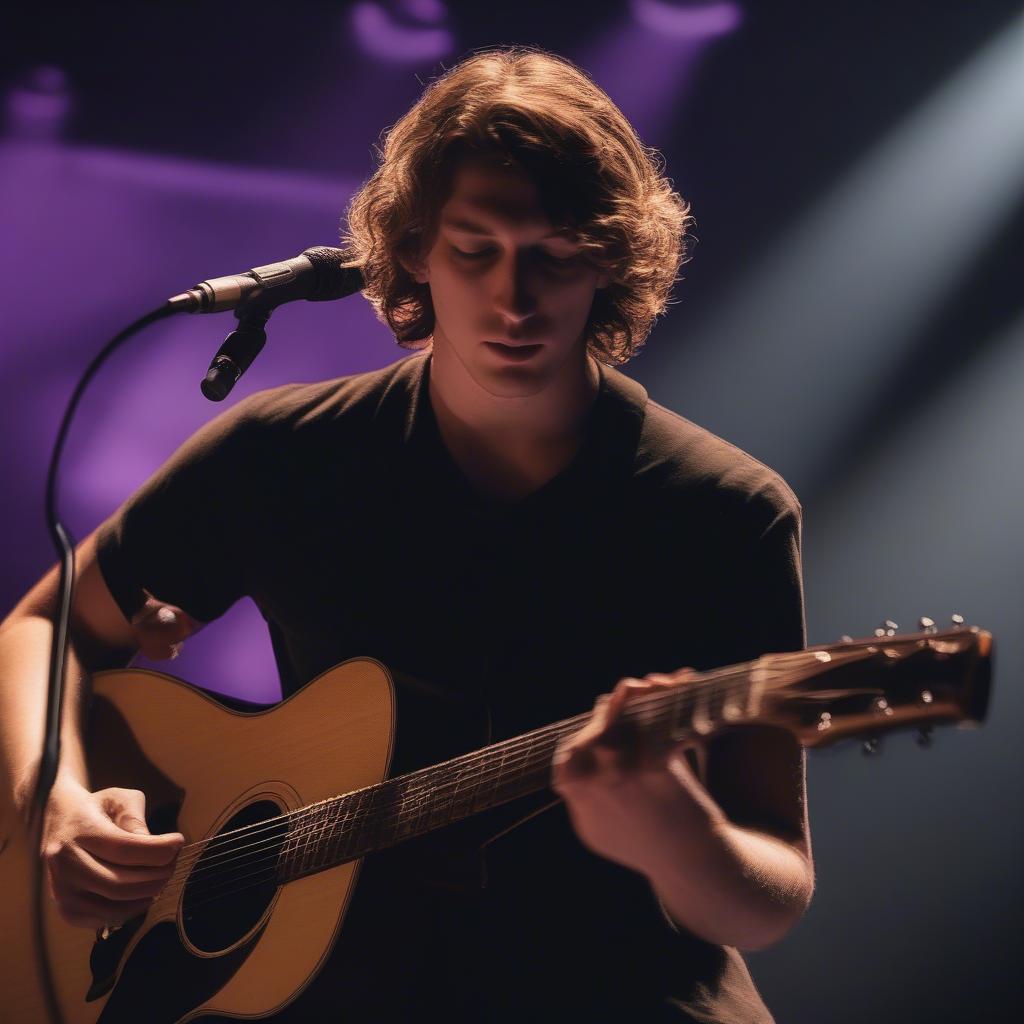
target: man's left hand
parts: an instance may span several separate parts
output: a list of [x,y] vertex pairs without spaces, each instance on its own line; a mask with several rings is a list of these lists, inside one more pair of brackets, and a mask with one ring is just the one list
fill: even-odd
[[702,845],[727,817],[692,770],[684,754],[686,747],[694,748],[702,775],[706,749],[699,736],[671,744],[654,740],[631,720],[626,710],[665,687],[678,685],[694,674],[690,668],[669,674],[652,673],[643,679],[627,678],[620,681],[610,695],[599,698],[588,724],[560,744],[553,759],[552,787],[565,800],[577,836],[593,852],[646,874],[665,859],[678,857],[681,846]]

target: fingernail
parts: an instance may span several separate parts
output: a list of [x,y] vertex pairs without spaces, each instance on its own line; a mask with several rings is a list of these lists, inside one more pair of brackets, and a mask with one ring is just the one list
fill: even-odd
[[157,611],[156,616],[158,621],[163,624],[170,625],[177,621],[177,614],[170,608],[162,605]]

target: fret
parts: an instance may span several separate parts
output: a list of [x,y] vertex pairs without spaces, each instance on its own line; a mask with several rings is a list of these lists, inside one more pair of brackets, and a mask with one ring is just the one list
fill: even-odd
[[380,786],[366,791],[363,799],[360,803],[359,828],[359,849],[364,853],[382,848],[382,836],[386,822],[391,795],[396,791],[391,783],[386,783]]
[[400,798],[396,815],[396,838],[402,838],[410,833],[410,824],[408,811],[409,799],[409,788],[407,784],[401,783],[396,786],[396,790],[400,794]]
[[346,844],[351,840],[351,832],[349,828],[355,802],[350,796],[337,797],[331,802],[330,827],[325,842],[326,849],[324,855],[325,863],[332,865],[345,862]]
[[294,874],[298,869],[299,847],[303,812],[299,812],[292,815],[290,819],[288,837],[286,842],[287,850],[287,870],[289,875]]
[[448,803],[444,797],[439,797],[435,788],[434,792],[428,793],[425,803],[427,809],[425,817],[426,831],[431,831],[447,824],[446,814]]
[[301,846],[300,861],[300,870],[304,875],[308,869],[311,850],[311,843],[314,827],[316,820],[316,811],[313,811],[307,818],[303,826],[303,837]]
[[330,826],[330,812],[328,803],[318,807],[316,816],[311,825],[310,834],[308,842],[307,871],[313,871],[320,870],[323,866],[321,861],[323,853],[325,835]]
[[536,739],[535,735],[531,733],[524,737],[525,745],[516,749],[511,765],[502,775],[498,777],[492,794],[499,802],[519,795],[520,783],[524,774],[525,769],[529,766],[533,758]]
[[[449,801],[448,814],[448,823],[459,820],[462,816],[460,812],[459,800],[460,790],[467,779],[467,776],[471,774],[471,770],[467,767],[459,766],[456,770],[455,777],[455,781]],[[464,794],[462,799],[465,800]]]
[[297,875],[301,873],[302,852],[305,823],[309,813],[308,809],[296,816],[291,843],[291,860],[290,869],[293,874]]
[[358,832],[356,825],[360,809],[365,793],[361,792],[341,798],[332,831],[332,852],[331,861],[336,864],[345,862],[351,859]]
[[286,878],[290,876],[292,868],[293,850],[293,837],[292,820],[293,816],[289,815],[289,824],[287,833],[279,851],[277,861],[277,867],[280,874]]
[[319,841],[318,862],[321,868],[327,867],[339,863],[339,859],[341,832],[341,823],[345,816],[344,800],[335,798],[325,804],[324,817],[324,825],[320,832]]
[[670,708],[671,713],[670,724],[670,739],[676,741],[684,739],[692,732],[692,710],[693,698],[692,691],[680,689],[674,692]]
[[308,874],[314,869],[319,851],[319,837],[323,822],[323,808],[317,804],[306,825],[303,858],[303,871]]
[[303,830],[303,838],[300,867],[303,874],[308,873],[312,862],[313,844],[317,824],[320,819],[319,807],[314,807],[304,821]]
[[318,840],[319,852],[318,861],[320,867],[326,867],[339,862],[340,844],[342,834],[342,823],[345,819],[346,813],[343,799],[335,798],[324,805],[324,821]]
[[478,780],[476,796],[472,805],[472,811],[484,810],[493,805],[495,794],[505,778],[506,774],[506,766],[509,755],[509,746],[506,742],[500,746],[500,757],[496,767],[492,771],[491,777],[485,781],[482,777]]
[[407,785],[401,781],[391,781],[386,784],[386,798],[382,806],[378,807],[377,814],[380,819],[380,828],[378,832],[377,843],[380,847],[393,845],[402,840],[405,827],[403,816],[407,792]]
[[428,820],[429,808],[429,802],[425,788],[422,784],[418,784],[414,792],[415,794],[415,810],[414,820],[415,826],[414,835],[419,835],[429,830],[425,827]]

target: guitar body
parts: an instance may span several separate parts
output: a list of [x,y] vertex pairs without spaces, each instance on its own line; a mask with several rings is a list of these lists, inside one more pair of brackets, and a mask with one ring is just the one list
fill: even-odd
[[[376,660],[360,658],[335,666],[278,706],[254,713],[236,712],[175,678],[144,669],[96,673],[87,744],[92,789],[116,787],[141,789],[147,796],[147,817],[151,831],[181,831],[189,844],[379,782],[388,776],[394,736],[394,689],[388,671]],[[46,898],[46,950],[65,1024],[126,1024],[140,1020],[140,1005],[149,1024],[171,1024],[211,1012],[258,1019],[279,1010],[311,982],[333,945],[355,883],[358,860],[277,885],[273,881],[248,885],[204,905],[201,891],[173,880],[136,927],[126,926],[101,939],[90,930],[68,926]],[[6,823],[0,868],[6,900],[0,902],[0,925],[4,939],[4,1019],[17,1024],[47,1020],[31,933],[30,854],[24,832]],[[267,847],[270,864],[280,847]]]

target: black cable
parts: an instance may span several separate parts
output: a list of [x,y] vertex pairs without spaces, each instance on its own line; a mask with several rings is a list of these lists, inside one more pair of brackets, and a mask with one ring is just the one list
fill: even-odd
[[75,544],[57,515],[57,482],[59,465],[73,418],[85,390],[103,364],[124,341],[148,325],[181,312],[196,313],[234,309],[240,327],[229,335],[203,382],[203,394],[212,400],[221,401],[264,346],[266,321],[277,306],[292,300],[328,301],[350,295],[364,287],[360,268],[346,265],[349,251],[321,246],[308,249],[295,259],[254,269],[241,275],[204,281],[194,289],[171,298],[121,331],[94,357],[76,385],[60,423],[47,474],[45,515],[60,562],[59,595],[52,635],[44,745],[29,817],[30,860],[33,866],[34,934],[46,1004],[53,1024],[63,1024],[45,946],[41,842],[47,803],[59,768],[63,712],[65,669],[75,574]]
[[52,453],[47,476],[45,513],[48,527],[60,560],[59,595],[51,647],[45,741],[32,803],[29,829],[30,859],[33,866],[34,936],[47,1009],[53,1024],[63,1024],[45,944],[41,843],[46,806],[59,767],[64,696],[64,679],[75,572],[75,544],[57,515],[57,481],[59,465],[74,414],[88,385],[106,360],[128,338],[150,324],[179,312],[180,308],[168,302],[137,320],[114,337],[91,362],[75,387],[62,419]]

